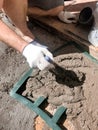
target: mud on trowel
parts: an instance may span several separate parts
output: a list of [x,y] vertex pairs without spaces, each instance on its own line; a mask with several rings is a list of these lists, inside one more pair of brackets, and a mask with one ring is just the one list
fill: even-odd
[[82,84],[85,79],[85,77],[84,73],[79,73],[80,77],[78,77],[76,73],[74,71],[70,70],[68,70],[62,67],[49,57],[47,56],[45,56],[45,58],[48,62],[54,66],[54,68],[51,68],[50,66],[49,71],[54,74],[55,74],[56,78],[58,79],[59,77],[59,82],[62,83],[67,84],[69,87],[73,87],[73,83],[75,86],[78,86]]

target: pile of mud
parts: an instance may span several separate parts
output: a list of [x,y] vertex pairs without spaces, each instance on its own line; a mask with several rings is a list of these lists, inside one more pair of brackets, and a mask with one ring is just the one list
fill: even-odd
[[98,94],[97,87],[98,81],[96,80],[98,76],[98,65],[94,63],[86,57],[81,53],[77,53],[73,54],[69,54],[65,55],[64,54],[57,56],[54,60],[61,66],[65,69],[65,75],[66,76],[62,77],[61,72],[58,76],[56,73],[56,68],[54,68],[51,64],[49,67],[42,71],[37,70],[33,72],[33,75],[27,80],[26,85],[25,91],[21,94],[24,96],[28,98],[33,101],[34,101],[41,96],[43,96],[48,99],[47,100],[49,104],[49,109],[53,114],[57,108],[61,106],[63,106],[67,108],[66,115],[67,113],[67,119],[69,119],[74,123],[76,130],[97,130],[98,126]]

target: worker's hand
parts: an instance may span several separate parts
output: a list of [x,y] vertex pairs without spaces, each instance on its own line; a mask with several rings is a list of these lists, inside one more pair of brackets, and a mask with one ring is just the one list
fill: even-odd
[[71,13],[71,12],[66,11],[62,11],[58,14],[58,18],[62,21],[66,23],[76,23],[76,15]]
[[88,35],[88,39],[90,43],[96,47],[98,47],[98,29],[92,29]]
[[45,69],[49,64],[49,62],[45,60],[45,59],[44,55],[48,56],[52,59],[53,59],[53,55],[50,53],[46,47],[41,45],[35,41],[33,41],[33,42],[29,44],[25,47],[23,51],[23,55],[26,57],[27,61],[28,62],[30,67],[32,68],[32,67],[36,68],[37,67],[41,70]]

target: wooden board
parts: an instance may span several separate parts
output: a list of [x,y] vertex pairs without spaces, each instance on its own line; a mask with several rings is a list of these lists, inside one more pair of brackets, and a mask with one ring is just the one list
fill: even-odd
[[[88,35],[90,30],[90,28],[87,28],[80,25],[74,24],[68,24],[61,22],[58,18],[50,17],[42,17],[40,18],[31,18],[29,19],[33,22],[34,21],[39,24],[43,27],[51,31],[56,33],[62,38],[66,40],[67,40],[71,41],[70,40],[74,41],[84,48],[87,52],[91,55],[97,59],[98,59],[98,47],[95,47],[89,43],[88,39]],[[73,5],[69,6],[66,6],[69,4],[65,3],[66,7],[66,9],[72,11],[72,12],[77,14],[77,19],[79,15],[79,13],[83,8],[88,6],[92,8],[92,11],[95,7],[95,4],[97,0],[86,0],[86,2],[83,0],[76,0]]]

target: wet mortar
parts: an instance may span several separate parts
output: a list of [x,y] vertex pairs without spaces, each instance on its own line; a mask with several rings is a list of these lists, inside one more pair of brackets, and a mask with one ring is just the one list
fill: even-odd
[[[61,66],[65,69],[65,74],[62,79],[62,75],[61,74],[57,75],[56,72],[57,70],[51,64],[49,67],[42,71],[37,70],[37,69],[33,71],[31,78],[30,76],[26,83],[25,89],[22,94],[22,95],[31,100],[34,101],[41,96],[45,96],[43,97],[47,98],[48,104],[48,111],[53,114],[56,110],[58,107],[63,106],[67,108],[66,115],[67,113],[67,119],[71,120],[74,124],[75,128],[75,130],[81,129],[79,130],[82,130],[83,127],[83,130],[97,130],[98,126],[98,118],[97,120],[98,111],[97,106],[92,106],[89,110],[89,105],[92,104],[96,104],[97,102],[92,101],[92,97],[90,97],[91,92],[91,88],[96,84],[93,79],[94,78],[89,76],[92,75],[90,74],[94,71],[93,75],[94,77],[98,76],[98,71],[98,66],[87,58],[81,53],[76,53],[72,54],[63,54],[56,56],[54,60]],[[93,65],[97,67],[95,67],[93,69]],[[93,70],[97,70],[97,71],[95,71]]]

